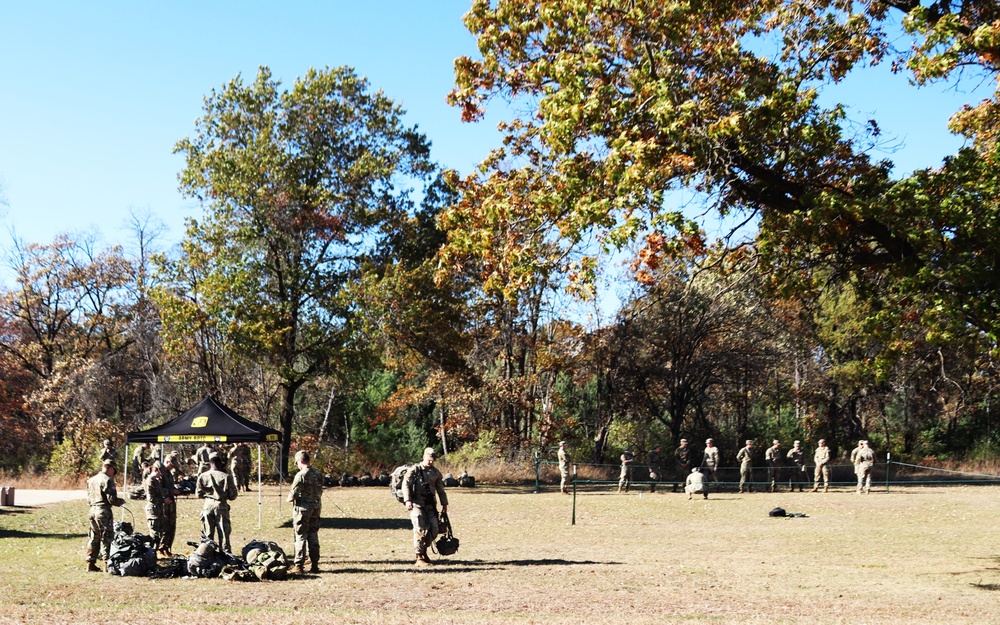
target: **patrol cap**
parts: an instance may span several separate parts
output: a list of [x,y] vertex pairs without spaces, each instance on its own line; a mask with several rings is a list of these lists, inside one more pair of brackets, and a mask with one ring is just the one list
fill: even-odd
[[111,442],[110,439],[105,439],[103,443],[103,444],[105,447],[109,447],[111,446]]
[[109,466],[113,468],[116,468],[116,463],[111,459],[105,459],[102,463],[102,467],[105,466]]
[[780,443],[780,441],[776,439],[775,439],[773,440],[772,441],[772,445],[779,445]]
[[749,445],[753,444],[754,441],[751,439],[747,439],[745,442],[745,444]]
[[216,452],[211,452],[209,455],[209,460],[219,460],[221,459],[220,455]]
[[799,440],[795,440],[793,443],[793,445],[799,445],[801,444]]
[[681,438],[683,439],[680,439],[680,443],[686,443],[689,441],[685,438]]
[[706,443],[713,443],[714,441],[714,439],[712,438],[708,438],[707,440],[706,438]]
[[424,451],[424,455],[429,455],[436,458],[437,456],[437,452],[431,447],[426,447]]
[[559,444],[561,446],[566,446],[567,444],[567,442],[565,441],[560,441]]

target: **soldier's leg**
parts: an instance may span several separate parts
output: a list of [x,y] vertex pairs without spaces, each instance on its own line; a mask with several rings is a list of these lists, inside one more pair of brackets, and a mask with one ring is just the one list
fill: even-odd
[[113,512],[109,509],[102,509],[98,517],[98,523],[101,533],[101,553],[106,567],[110,557],[110,551],[113,540]]
[[230,540],[231,529],[230,512],[228,506],[224,509],[220,510],[219,517],[220,526],[219,531],[221,537],[224,542],[224,550],[228,553],[232,553],[232,550]]
[[415,555],[418,563],[427,562],[426,553],[427,545],[425,539],[428,529],[428,523],[426,517],[425,511],[421,506],[413,505],[411,512],[411,519],[414,534],[413,539]]
[[310,572],[319,572],[320,550],[320,545],[318,537],[318,531],[320,526],[321,508],[314,508],[311,512],[308,527],[307,541],[310,561],[311,563]]
[[824,492],[828,492],[829,488],[830,468],[826,465],[823,466],[822,474],[824,485]]
[[296,505],[293,510],[294,557],[293,564],[298,567],[303,567],[307,556],[307,543],[306,536],[308,529],[307,523],[308,519],[304,516],[307,510]]
[[214,537],[216,525],[214,515],[210,508],[203,508],[201,513],[202,527],[202,541],[210,540],[214,540]]

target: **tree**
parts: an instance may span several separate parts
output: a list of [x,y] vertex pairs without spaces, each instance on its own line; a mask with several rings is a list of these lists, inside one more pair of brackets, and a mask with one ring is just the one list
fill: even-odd
[[[328,371],[333,363],[344,363],[350,343],[354,303],[344,297],[345,288],[358,279],[364,262],[382,243],[387,224],[411,209],[405,184],[432,174],[428,141],[415,129],[402,125],[403,110],[380,92],[370,93],[368,82],[346,67],[310,71],[285,92],[264,66],[250,85],[237,78],[207,97],[193,135],[177,143],[175,151],[184,154],[187,163],[179,179],[183,193],[200,201],[207,210],[203,222],[189,221],[182,256],[174,267],[175,274],[197,274],[198,301],[188,299],[186,305],[210,320],[233,348],[274,368],[281,390],[282,466],[287,466],[297,391],[308,381]],[[161,290],[167,330],[174,331],[174,322],[189,312],[181,304],[191,281]]]

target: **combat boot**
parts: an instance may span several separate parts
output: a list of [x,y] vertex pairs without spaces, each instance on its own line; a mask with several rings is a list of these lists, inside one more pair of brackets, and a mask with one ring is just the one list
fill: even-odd
[[415,562],[415,565],[420,566],[428,566],[433,564],[426,554],[417,554]]
[[814,493],[818,491],[818,486],[814,486],[814,488],[810,491],[813,492],[815,492]]
[[101,568],[97,566],[95,562],[88,562],[88,566],[87,571],[90,572],[103,572]]
[[320,573],[320,569],[318,563],[319,562],[313,561],[310,567],[309,572],[312,573]]
[[829,487],[827,486],[825,486],[823,492],[829,492]]
[[289,574],[295,576],[304,576],[305,572],[302,564],[296,564],[290,569]]

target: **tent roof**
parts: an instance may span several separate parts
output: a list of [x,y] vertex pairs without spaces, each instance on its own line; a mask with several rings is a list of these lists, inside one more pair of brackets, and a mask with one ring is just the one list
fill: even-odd
[[280,432],[266,426],[252,422],[209,396],[178,417],[164,424],[143,431],[127,433],[126,443],[146,442],[165,443],[218,442],[276,442],[280,440]]

